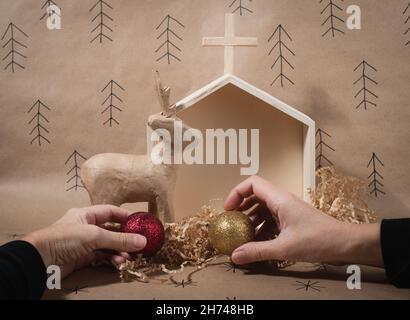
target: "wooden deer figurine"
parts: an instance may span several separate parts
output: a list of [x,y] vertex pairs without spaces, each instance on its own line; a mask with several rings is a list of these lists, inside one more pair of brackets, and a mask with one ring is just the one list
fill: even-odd
[[[176,166],[173,164],[164,164],[156,165],[151,161],[151,157],[148,150],[147,154],[139,155],[117,154],[109,153],[96,155],[84,162],[81,168],[81,178],[84,186],[89,194],[92,204],[111,204],[119,206],[125,203],[148,202],[149,212],[156,215],[164,222],[175,222],[173,207],[173,191],[175,187],[176,177]],[[163,87],[160,81],[158,72],[154,72],[156,88],[163,112],[149,117],[148,125],[152,130],[161,129],[166,129],[173,136],[174,128],[174,124],[177,119],[175,114],[171,116],[175,112],[175,107],[169,105],[170,87]]]

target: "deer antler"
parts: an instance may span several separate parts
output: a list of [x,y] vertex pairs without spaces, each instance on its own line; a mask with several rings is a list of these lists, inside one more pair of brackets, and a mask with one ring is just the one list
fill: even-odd
[[171,88],[167,86],[168,87],[163,87],[162,83],[160,78],[159,71],[156,70],[152,72],[155,80],[155,88],[161,106],[163,110],[163,114],[167,117],[169,117],[175,113],[175,104],[171,106],[169,101],[170,99]]

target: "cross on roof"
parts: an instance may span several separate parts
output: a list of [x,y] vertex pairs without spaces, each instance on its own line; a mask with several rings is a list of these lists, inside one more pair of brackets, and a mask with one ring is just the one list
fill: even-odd
[[234,14],[225,14],[225,37],[203,37],[203,46],[224,46],[225,50],[224,57],[224,74],[232,74],[234,70],[234,46],[257,46],[258,42],[257,38],[251,37],[235,37],[235,18]]

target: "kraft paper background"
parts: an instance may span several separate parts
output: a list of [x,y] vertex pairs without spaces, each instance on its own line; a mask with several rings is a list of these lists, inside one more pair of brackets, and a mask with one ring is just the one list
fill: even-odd
[[[88,196],[75,178],[66,183],[73,175],[72,167],[95,154],[105,152],[142,153],[146,151],[146,120],[149,115],[161,111],[152,84],[151,69],[158,69],[165,84],[172,88],[171,102],[179,100],[223,74],[223,48],[201,47],[202,37],[224,35],[224,14],[233,11],[240,5],[246,7],[235,11],[237,36],[258,36],[258,48],[235,48],[235,75],[276,97],[311,117],[319,128],[329,134],[323,141],[335,151],[324,146],[323,155],[343,172],[366,179],[376,170],[384,178],[378,177],[378,196],[368,197],[369,203],[381,218],[405,217],[410,215],[409,131],[410,109],[409,71],[410,39],[408,16],[410,11],[408,0],[373,1],[369,0],[332,1],[343,10],[333,9],[341,19],[347,20],[346,8],[352,4],[360,6],[362,13],[362,30],[348,30],[345,24],[333,18],[334,26],[345,34],[330,32],[322,36],[330,26],[327,11],[320,15],[330,1],[302,0],[237,0],[230,8],[231,0],[106,0],[111,7],[103,10],[113,19],[104,21],[114,32],[104,29],[104,34],[111,38],[90,42],[100,31],[91,32],[98,24],[98,19],[92,22],[100,6],[89,12],[97,0],[54,1],[61,8],[62,30],[47,30],[42,0],[1,0],[0,7],[1,58],[0,65],[0,229],[2,243],[57,220],[68,208],[89,205]],[[198,274],[196,286],[175,286],[171,283],[146,285],[140,283],[120,284],[116,273],[105,269],[89,270],[74,275],[67,280],[66,287],[88,287],[80,292],[69,292],[64,296],[70,298],[243,298],[410,298],[409,291],[395,289],[386,283],[382,271],[364,269],[365,282],[361,291],[347,291],[345,269],[316,270],[318,267],[299,265],[293,268],[299,272],[285,270],[276,275],[260,270],[244,276],[242,271],[226,272],[223,265],[212,267]],[[294,54],[285,49],[283,54],[292,67],[285,63],[283,72],[294,84],[284,80],[283,88],[279,80],[270,86],[280,72],[277,66],[270,68],[278,56],[277,50],[267,55],[278,39],[268,40],[279,24],[289,36],[282,31],[283,41]],[[156,61],[165,51],[155,52],[164,40],[157,38],[164,29],[164,24],[155,29],[168,14],[181,23],[171,22],[170,27],[182,40],[174,37],[172,41],[181,51],[171,47],[171,51],[178,59]],[[102,125],[108,119],[102,104],[111,91],[102,91],[112,79],[122,87],[114,86],[114,93],[121,98],[115,103],[123,112],[114,111],[114,117],[120,124]],[[27,124],[36,114],[37,104],[29,114],[30,109],[38,100],[49,108],[41,107],[43,134],[50,142],[30,143],[37,131],[30,135],[36,123]],[[378,106],[358,107],[364,95],[354,96],[362,87],[362,82],[354,83],[362,74],[361,61],[366,61],[368,100]],[[298,290],[297,281],[310,281],[325,288]],[[10,36],[26,47],[15,44],[16,54],[10,56]],[[8,66],[11,57],[25,69],[15,65],[15,73]],[[368,166],[374,152],[380,162]],[[192,196],[199,201],[200,195],[191,188]],[[61,293],[49,293],[50,297],[62,297]],[[180,282],[187,274],[175,276]],[[201,185],[198,190],[213,187]],[[8,27],[13,22],[13,35]]]

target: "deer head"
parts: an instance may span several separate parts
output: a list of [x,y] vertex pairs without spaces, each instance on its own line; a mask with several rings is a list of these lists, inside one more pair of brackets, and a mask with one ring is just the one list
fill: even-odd
[[[170,117],[166,116],[162,113],[158,113],[160,114],[155,114],[150,116],[147,123],[149,127],[153,130],[160,129],[165,129],[171,134],[173,134],[175,129],[175,122],[178,121],[182,122],[182,120],[175,116]],[[182,133],[191,128],[189,126],[183,123],[182,124]]]
[[148,126],[153,130],[161,129],[165,129],[172,133],[174,132],[174,127],[175,121],[179,119],[175,117],[169,117],[165,115],[161,112],[162,113],[151,115],[148,119]]
[[[147,123],[149,127],[153,130],[161,129],[165,129],[169,134],[171,141],[171,145],[174,146],[174,136],[175,130],[182,130],[181,135],[187,130],[191,128],[183,123],[178,117],[177,118],[175,104],[171,106],[169,102],[170,92],[170,87],[163,87],[161,83],[158,71],[154,71],[155,86],[159,101],[163,110],[161,113],[152,115],[149,118]],[[176,124],[177,121],[181,123]],[[186,142],[182,142],[183,144]]]

